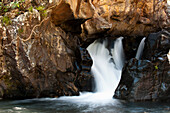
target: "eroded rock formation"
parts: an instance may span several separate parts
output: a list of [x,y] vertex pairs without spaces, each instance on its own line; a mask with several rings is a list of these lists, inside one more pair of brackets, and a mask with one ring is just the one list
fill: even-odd
[[[161,28],[166,28],[169,26],[169,22],[167,8],[167,2],[165,1],[160,2],[157,0],[152,0],[148,1],[144,0],[141,1],[137,0],[138,1],[132,0],[133,1],[127,0],[112,1],[110,0],[77,0],[73,2],[73,0],[69,0],[67,1],[61,0],[54,8],[52,15],[52,19],[54,24],[58,25],[66,21],[74,19],[89,19],[81,25],[82,31],[82,33],[85,33],[86,35],[90,35],[103,32],[108,30],[108,33],[113,35],[132,36],[145,36],[151,32],[158,30]],[[64,9],[62,11],[58,10],[60,9]]]

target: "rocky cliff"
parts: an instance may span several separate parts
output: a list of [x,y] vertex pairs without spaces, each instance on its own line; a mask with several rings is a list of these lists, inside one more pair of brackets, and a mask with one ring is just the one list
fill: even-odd
[[93,77],[90,73],[90,68],[92,64],[92,61],[88,53],[85,49],[92,41],[98,38],[107,38],[107,37],[115,39],[119,36],[124,36],[135,41],[136,37],[146,36],[152,32],[160,31],[162,28],[168,30],[170,25],[169,14],[167,6],[167,1],[151,0],[150,1],[144,0],[83,0],[24,0],[12,2],[9,0],[4,0],[0,5],[0,46],[0,98],[23,98],[46,97],[56,97],[64,95],[78,95],[80,91],[92,91],[92,85]]

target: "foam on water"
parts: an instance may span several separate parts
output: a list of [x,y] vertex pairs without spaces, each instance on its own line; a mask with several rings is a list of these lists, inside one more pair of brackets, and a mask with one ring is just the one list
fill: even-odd
[[100,104],[113,103],[113,101],[116,101],[113,98],[114,93],[120,81],[122,68],[124,64],[124,56],[122,42],[123,37],[119,37],[114,43],[114,48],[106,48],[108,44],[108,42],[107,40],[103,40],[102,42],[98,40],[94,41],[91,45],[89,45],[87,49],[93,61],[93,64],[91,68],[91,71],[94,76],[95,80],[95,85],[96,87],[94,92],[92,94],[91,92],[81,93],[80,96],[76,96],[66,97],[68,96],[60,97],[59,100],[71,101],[70,102],[86,104],[87,103],[96,103]]

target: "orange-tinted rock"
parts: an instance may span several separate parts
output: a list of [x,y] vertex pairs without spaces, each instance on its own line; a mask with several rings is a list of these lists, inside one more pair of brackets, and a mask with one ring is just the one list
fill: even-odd
[[70,20],[74,18],[73,13],[71,9],[69,4],[65,2],[61,1],[57,6],[52,9],[53,10],[51,14],[52,22],[56,24],[57,25],[58,25],[68,20]]
[[[166,10],[167,5],[166,1],[163,1],[159,2],[159,0],[149,0],[151,1],[143,0],[136,0],[138,1],[132,0],[117,0],[113,1],[109,0],[87,0],[89,1],[81,0],[77,0],[73,2],[72,0],[65,1],[63,0],[64,3],[70,5],[70,9],[66,8],[63,12],[73,14],[73,18],[71,16],[70,20],[73,19],[90,19],[85,22],[82,26],[83,32],[86,31],[87,35],[90,35],[105,31],[106,30],[110,29],[108,32],[109,34],[123,36],[121,35],[136,36],[145,36],[152,32],[156,31],[161,28],[167,28],[170,24],[168,16],[168,12]],[[53,11],[52,16],[55,17],[52,21],[57,21],[58,15],[57,16],[58,11],[55,10],[62,5],[63,5],[64,8],[64,4],[59,4],[55,7]],[[68,20],[69,15],[62,15]],[[63,21],[64,23],[64,18]],[[103,25],[104,22],[104,27]]]

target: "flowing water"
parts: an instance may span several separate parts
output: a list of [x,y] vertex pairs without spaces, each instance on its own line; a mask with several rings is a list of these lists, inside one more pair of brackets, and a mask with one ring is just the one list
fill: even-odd
[[44,98],[40,99],[33,99],[10,101],[1,100],[0,103],[0,113],[170,113],[170,103],[165,103],[145,102],[138,102],[132,103],[115,99],[111,99],[113,100],[109,102],[111,103],[103,104],[96,104],[92,103],[80,104],[79,102],[75,103],[68,101],[61,100],[53,98]]
[[58,98],[48,98],[34,99],[6,101],[2,100],[0,102],[0,113],[59,113],[64,112],[77,113],[83,112],[110,113],[134,113],[151,112],[155,113],[155,112],[159,113],[163,112],[167,113],[170,112],[170,105],[169,107],[167,103],[153,103],[149,102],[141,103],[131,103],[113,98],[114,92],[120,81],[122,68],[124,64],[124,56],[122,42],[123,37],[119,37],[111,46],[108,46],[108,40],[97,40],[93,43],[87,48],[93,61],[93,64],[91,70],[95,78],[95,88],[94,92],[84,92],[80,93],[80,96],[65,96]]
[[138,48],[136,55],[135,59],[136,58],[138,60],[140,60],[142,55],[145,44],[145,38],[146,40],[145,36],[141,41]]

